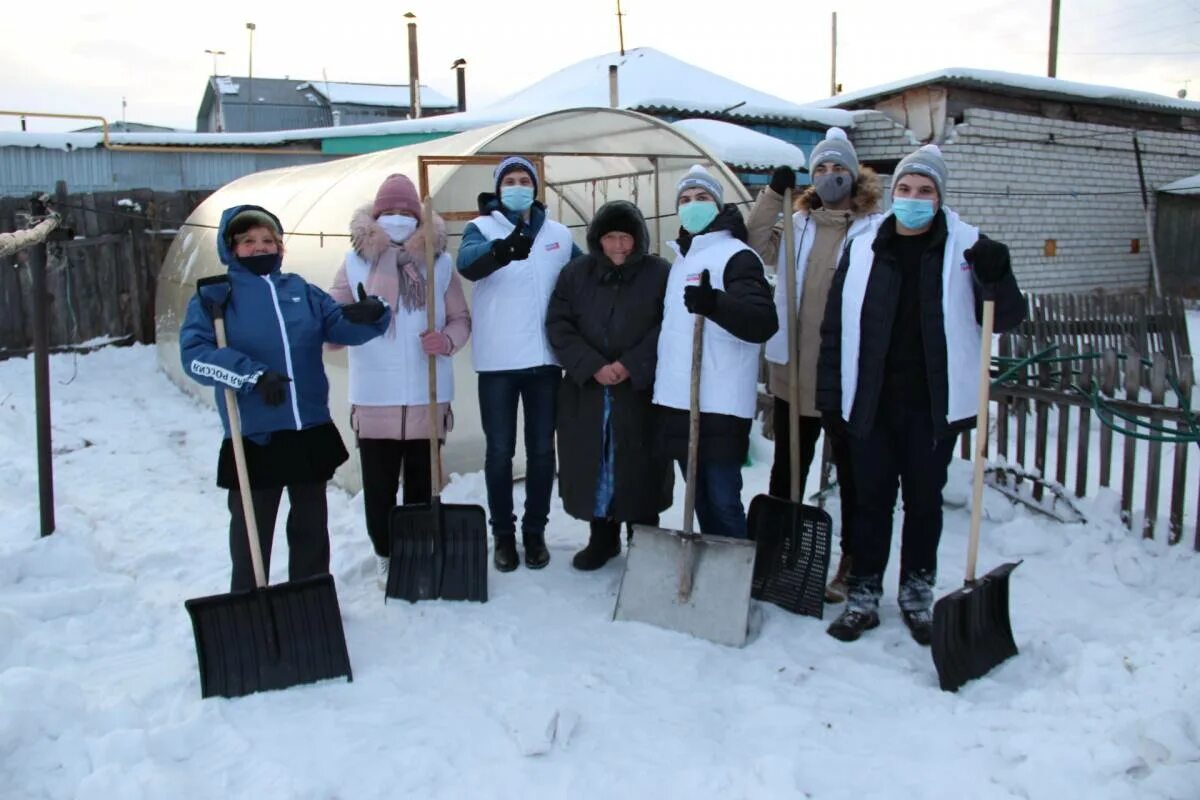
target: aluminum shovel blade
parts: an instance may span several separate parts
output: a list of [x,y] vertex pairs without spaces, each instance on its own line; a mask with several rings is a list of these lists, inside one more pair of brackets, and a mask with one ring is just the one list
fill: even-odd
[[931,649],[941,688],[947,691],[956,691],[969,681],[983,676],[1000,663],[1018,653],[1012,631],[1009,610],[1009,591],[1010,575],[1020,562],[1002,564],[979,579],[940,599],[934,604]]
[[[614,620],[645,622],[658,627],[681,632],[728,646],[741,647],[746,643],[751,589],[755,559],[755,545],[753,541],[716,536],[693,536],[690,545],[695,559],[684,559],[685,535],[677,531],[650,526],[635,525],[614,613]],[[685,602],[680,596],[681,566],[691,561],[692,586]]]

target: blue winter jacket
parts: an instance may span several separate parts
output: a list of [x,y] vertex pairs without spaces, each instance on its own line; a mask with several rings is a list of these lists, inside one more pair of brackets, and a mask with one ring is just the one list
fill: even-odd
[[[457,269],[463,277],[471,281],[476,281],[486,277],[501,267],[490,256],[492,240],[487,239],[472,221],[464,229],[456,260]],[[500,210],[509,221],[518,226],[524,225],[525,233],[532,239],[536,237],[546,218],[546,209],[542,203],[535,201],[530,210],[530,219],[528,223],[523,223],[522,215],[502,206],[497,196],[491,193],[481,193],[478,197],[477,204],[481,216],[489,215],[494,210]],[[569,261],[583,254],[580,248],[573,242]]]
[[[241,205],[223,211],[216,240],[220,259],[227,267],[231,294],[225,312],[227,347],[217,348],[212,318],[197,294],[191,299],[180,334],[180,354],[184,372],[203,385],[215,387],[215,398],[226,438],[230,437],[224,390],[228,386],[236,391],[243,437],[263,445],[274,431],[306,429],[329,422],[328,385],[321,354],[324,342],[358,346],[385,332],[391,319],[390,308],[373,324],[354,324],[345,319],[338,302],[300,276],[276,270],[263,277],[248,270],[225,245],[225,229],[232,218],[245,208],[271,213],[257,206]],[[279,406],[268,406],[255,388],[258,378],[269,369],[289,377],[287,399]]]

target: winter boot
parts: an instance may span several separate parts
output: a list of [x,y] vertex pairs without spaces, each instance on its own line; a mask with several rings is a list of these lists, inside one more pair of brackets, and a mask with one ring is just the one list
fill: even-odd
[[932,617],[933,591],[936,579],[935,573],[928,571],[914,571],[903,578],[899,587],[898,600],[904,621],[915,641],[919,644],[927,646],[931,644],[932,632]]
[[852,559],[847,553],[842,552],[835,575],[828,585],[825,591],[825,603],[839,603],[845,601],[847,592],[846,580],[852,565]]
[[516,547],[515,533],[495,533],[494,538],[494,565],[499,572],[509,572],[515,570],[520,563]]
[[621,548],[621,523],[610,520],[591,520],[589,541],[586,547],[574,555],[571,566],[581,571],[594,571],[605,565],[609,560],[619,555]]
[[827,628],[827,633],[835,638],[845,642],[857,640],[864,631],[879,627],[878,605],[882,590],[881,576],[857,577],[852,574],[847,576],[847,604],[840,616]]
[[531,569],[540,569],[546,566],[550,560],[550,554],[545,544],[544,533],[534,533],[526,531],[522,533],[526,566]]
[[386,590],[390,566],[390,558],[387,556],[382,556],[375,554],[376,564],[376,574],[377,584],[381,590]]

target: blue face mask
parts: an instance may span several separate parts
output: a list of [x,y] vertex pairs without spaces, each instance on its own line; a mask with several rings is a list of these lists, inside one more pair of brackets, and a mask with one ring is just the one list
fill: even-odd
[[893,198],[892,210],[898,222],[907,229],[914,230],[921,229],[932,221],[937,211],[935,204],[930,200],[907,198]]
[[718,209],[716,203],[711,201],[693,201],[679,207],[678,212],[683,228],[694,235],[698,234],[709,226],[718,215]]
[[512,185],[501,187],[500,192],[501,201],[504,206],[512,211],[523,212],[531,207],[534,200],[534,188],[527,186]]

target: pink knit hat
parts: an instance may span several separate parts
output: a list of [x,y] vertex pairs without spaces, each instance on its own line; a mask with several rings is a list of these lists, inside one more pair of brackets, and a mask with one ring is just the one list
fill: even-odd
[[421,205],[416,188],[412,182],[407,176],[398,173],[388,176],[380,186],[374,201],[373,210],[373,216],[378,217],[383,211],[396,210],[409,212],[419,220],[421,216]]

